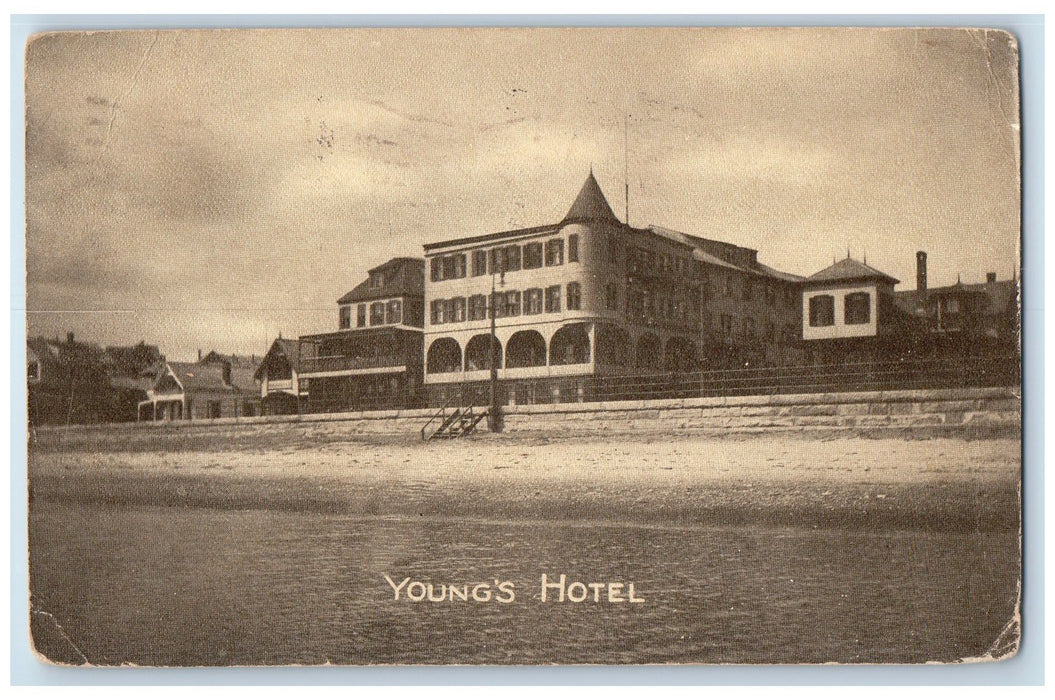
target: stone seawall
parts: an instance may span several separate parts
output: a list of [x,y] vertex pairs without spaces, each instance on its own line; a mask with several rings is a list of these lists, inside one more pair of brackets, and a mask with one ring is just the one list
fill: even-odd
[[[1021,400],[1018,388],[920,390],[707,398],[503,406],[504,431],[511,434],[574,435],[676,432],[709,435],[764,432],[827,432],[872,436],[921,436],[1004,437],[1021,435]],[[34,438],[45,443],[53,440],[97,442],[114,433],[147,441],[159,439],[202,438],[215,434],[235,435],[250,441],[254,435],[281,433],[302,439],[337,439],[361,436],[390,436],[417,437],[435,409],[417,409],[248,418],[36,428]]]
[[551,406],[525,406],[507,407],[504,425],[507,432],[541,432],[565,434],[580,434],[675,431],[708,434],[783,431],[833,431],[869,435],[948,435],[969,437],[1018,436],[1021,430],[1021,399],[1016,388],[922,390],[735,397],[717,397],[660,401],[637,401]]

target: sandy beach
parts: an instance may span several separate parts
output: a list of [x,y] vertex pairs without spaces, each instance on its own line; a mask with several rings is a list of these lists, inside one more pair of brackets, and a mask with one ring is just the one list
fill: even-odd
[[358,514],[499,519],[623,520],[640,523],[711,524],[752,523],[816,526],[926,528],[962,530],[1018,529],[1020,446],[1017,440],[966,440],[945,438],[913,441],[853,438],[824,439],[756,436],[730,439],[626,437],[615,441],[554,440],[486,435],[460,441],[428,444],[404,440],[277,445],[249,448],[219,438],[179,451],[120,450],[97,452],[51,448],[29,450],[32,498],[82,503],[198,506],[216,508],[254,508]]

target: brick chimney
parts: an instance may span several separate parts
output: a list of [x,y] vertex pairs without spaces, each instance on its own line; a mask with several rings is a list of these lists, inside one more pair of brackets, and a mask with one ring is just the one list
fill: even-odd
[[918,251],[916,255],[916,276],[917,292],[919,296],[925,296],[927,289],[927,255],[925,251]]
[[986,278],[986,282],[989,283],[995,283],[996,281],[996,273],[994,272],[987,272]]
[[222,375],[224,384],[230,386],[232,378],[232,367],[230,361],[222,361]]

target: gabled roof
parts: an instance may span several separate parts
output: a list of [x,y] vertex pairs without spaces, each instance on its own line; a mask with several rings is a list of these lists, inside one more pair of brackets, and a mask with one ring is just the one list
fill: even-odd
[[618,224],[620,223],[600,188],[591,170],[577,197],[561,223],[580,221],[606,221]]
[[[410,295],[424,296],[424,260],[419,258],[397,257],[369,270],[372,276],[388,272],[387,277],[380,286],[373,285],[369,277],[339,299],[337,304],[346,304],[355,302]],[[390,270],[395,267],[400,269]]]
[[57,360],[60,356],[60,347],[57,341],[52,341],[47,338],[27,338],[27,347],[32,348],[40,359],[53,359]]
[[855,280],[869,280],[873,279],[895,284],[900,281],[880,271],[854,259],[847,257],[804,279],[807,284],[848,281]]
[[[958,284],[929,288],[926,292],[928,299],[957,294],[985,294],[989,299],[989,307],[986,313],[1000,313],[1008,310],[1013,305],[1017,305],[1017,298],[1019,290],[1018,280],[1000,280],[989,283]],[[918,294],[917,290],[903,290],[895,293],[895,300],[906,308],[914,308]]]
[[155,387],[169,374],[175,378],[185,392],[205,391],[239,393],[255,391],[253,376],[255,368],[242,366],[231,368],[231,384],[224,383],[224,365],[219,363],[211,364],[180,362],[166,362],[167,371],[160,373],[153,386]]
[[256,369],[253,375],[253,379],[257,380],[261,379],[269,357],[273,354],[280,353],[286,357],[294,371],[299,370],[299,351],[300,343],[296,340],[289,339],[280,337],[275,340]]
[[[181,386],[185,392],[198,391],[230,391],[231,387],[223,381],[223,366],[219,364],[205,364],[182,362],[167,362],[167,368]],[[159,375],[158,382],[162,379],[165,373]]]

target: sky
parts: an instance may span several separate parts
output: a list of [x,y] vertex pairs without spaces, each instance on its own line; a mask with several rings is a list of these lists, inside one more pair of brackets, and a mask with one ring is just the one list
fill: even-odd
[[1020,219],[1018,61],[1014,38],[999,31],[932,29],[638,29],[443,29],[155,31],[47,34],[31,39],[26,52],[27,311],[30,335],[67,335],[106,345],[157,343],[170,360],[195,359],[197,349],[263,355],[273,339],[337,329],[337,299],[365,278],[367,270],[397,255],[421,256],[423,243],[557,222],[563,217],[591,168],[617,215],[624,215],[624,173],[628,173],[630,224],[653,224],[757,249],[761,263],[806,276],[849,254],[915,287],[915,251],[927,250],[930,286],[982,281],[989,270],[1006,280],[1019,268]]

